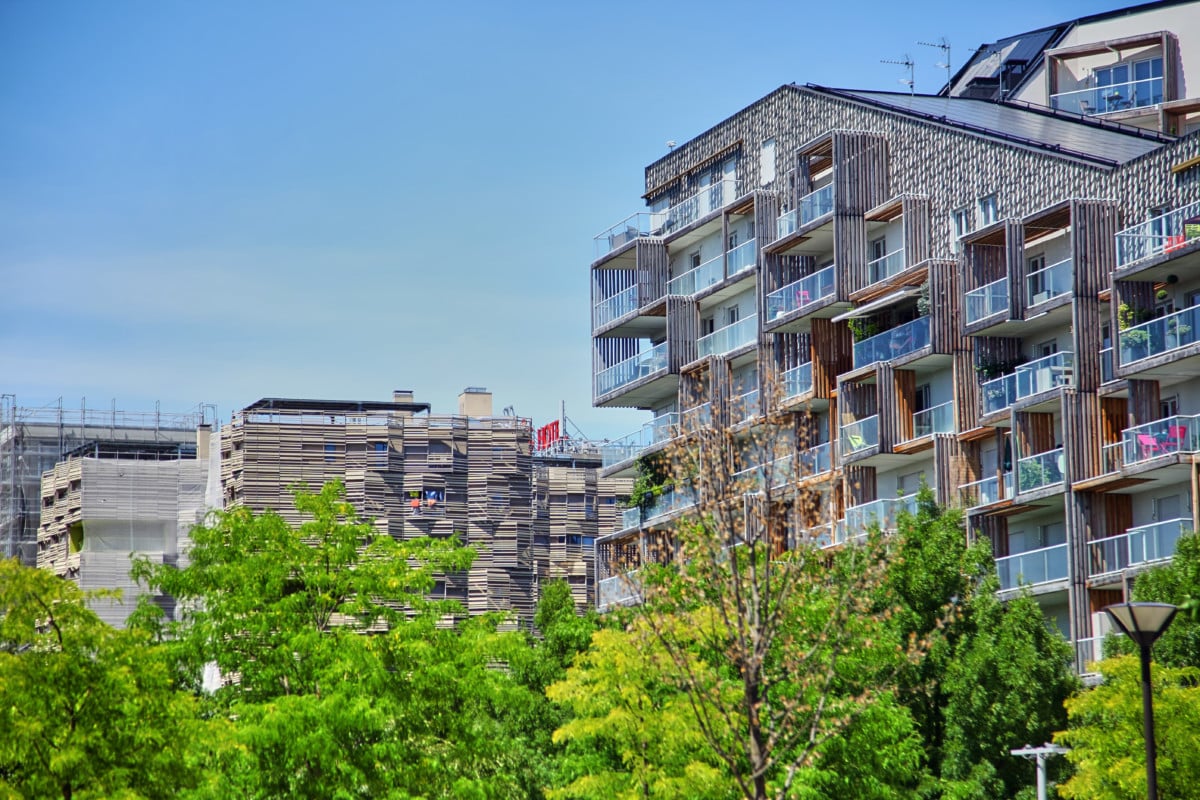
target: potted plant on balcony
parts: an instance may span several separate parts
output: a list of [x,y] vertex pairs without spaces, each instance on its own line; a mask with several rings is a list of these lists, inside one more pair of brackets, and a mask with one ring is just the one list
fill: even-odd
[[1128,354],[1128,361],[1135,361],[1147,356],[1150,337],[1149,332],[1144,328],[1136,327],[1149,316],[1144,310],[1134,309],[1126,303],[1121,303],[1118,308],[1117,317],[1118,321],[1120,346],[1123,355]]
[[1018,464],[1019,480],[1019,492],[1031,491],[1045,485],[1048,479],[1046,468],[1039,460]]
[[847,321],[847,325],[856,343],[864,340],[876,335],[880,332],[880,327],[877,321],[866,318],[852,318]]

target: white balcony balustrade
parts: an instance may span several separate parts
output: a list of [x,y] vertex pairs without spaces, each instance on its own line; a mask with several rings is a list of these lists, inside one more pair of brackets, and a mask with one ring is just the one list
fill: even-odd
[[783,394],[785,400],[797,397],[812,392],[814,387],[813,378],[813,366],[811,361],[799,365],[788,370],[783,373]]
[[1034,586],[1067,579],[1067,545],[1064,543],[995,559],[1001,590],[1012,590],[1024,585]]
[[1030,273],[1026,278],[1026,283],[1028,302],[1031,307],[1060,296],[1071,293],[1073,289],[1073,260],[1069,258]]
[[833,188],[830,184],[806,195],[799,200],[796,207],[780,216],[777,221],[777,238],[782,238],[809,224],[819,218],[833,211]]
[[657,417],[646,423],[638,430],[603,445],[601,449],[602,466],[606,468],[635,458],[648,448],[670,440],[678,436],[681,430],[679,414],[672,412]]
[[1063,447],[1037,454],[1018,460],[1016,469],[1018,486],[1021,493],[1034,491],[1062,484],[1064,480],[1063,462],[1064,458]]
[[[1092,116],[1154,106],[1163,102],[1163,78],[1161,74],[1153,77],[1079,89],[1051,95],[1051,108]],[[1161,58],[1157,63],[1157,70],[1161,73]]]
[[994,476],[959,486],[962,505],[968,509],[990,505],[1005,499],[1010,499],[1014,496],[1013,485],[1013,472],[1004,472],[1002,476]]
[[593,328],[598,328],[637,310],[638,306],[637,285],[632,285],[612,296],[596,303],[593,310]]
[[664,342],[603,370],[596,375],[596,390],[598,395],[603,395],[668,368],[667,344]]
[[774,320],[834,295],[834,266],[829,266],[768,294],[766,300],[768,319]]
[[1192,520],[1180,518],[1132,528],[1122,534],[1089,542],[1089,577],[1114,573],[1129,568],[1170,559],[1175,553],[1178,541],[1192,526]]
[[1182,247],[1191,239],[1200,236],[1197,232],[1189,232],[1186,222],[1200,217],[1200,201],[1168,212],[1122,230],[1116,234],[1117,268],[1121,269]]
[[1126,467],[1146,462],[1162,456],[1185,453],[1189,454],[1200,452],[1200,417],[1178,415],[1127,428],[1122,431],[1123,462]]
[[697,339],[697,352],[700,357],[725,354],[756,342],[758,315],[751,315],[745,318]]
[[1006,277],[965,293],[966,302],[965,321],[969,324],[985,319],[991,316],[1008,310],[1009,302],[1009,285]]
[[1120,357],[1122,365],[1129,364],[1144,359],[1158,356],[1200,341],[1200,307],[1191,307],[1126,329],[1119,333]]
[[915,513],[917,509],[917,496],[915,493],[901,497],[880,499],[845,509],[845,536],[850,537],[857,537],[867,533],[876,526],[883,531],[893,531],[897,529],[898,518],[902,512]]
[[913,439],[919,438],[937,433],[952,433],[954,429],[954,409],[953,402],[949,401],[913,414]]
[[873,284],[887,279],[903,271],[906,265],[905,248],[899,248],[879,258],[869,261],[867,265],[869,282]]

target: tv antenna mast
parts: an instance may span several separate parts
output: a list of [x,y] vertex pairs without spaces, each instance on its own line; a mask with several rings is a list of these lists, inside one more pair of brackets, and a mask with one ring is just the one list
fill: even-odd
[[935,65],[939,68],[944,68],[947,74],[946,87],[947,94],[949,94],[952,77],[951,66],[951,45],[949,41],[945,36],[940,36],[937,42],[933,42],[917,41],[916,44],[924,46],[936,48],[942,51],[942,60]]
[[910,55],[906,53],[902,60],[896,60],[882,59],[880,63],[899,65],[907,68],[910,76],[906,79],[899,79],[899,82],[908,86],[910,90],[910,95],[915,94],[915,65]]

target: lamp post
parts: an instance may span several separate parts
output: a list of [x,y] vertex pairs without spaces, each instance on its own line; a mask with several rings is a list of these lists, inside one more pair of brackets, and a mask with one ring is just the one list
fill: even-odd
[[1151,647],[1172,622],[1177,610],[1174,604],[1128,602],[1109,606],[1104,609],[1119,628],[1126,635],[1140,648],[1144,732],[1145,740],[1148,800],[1158,800],[1156,765],[1156,754],[1150,674]]

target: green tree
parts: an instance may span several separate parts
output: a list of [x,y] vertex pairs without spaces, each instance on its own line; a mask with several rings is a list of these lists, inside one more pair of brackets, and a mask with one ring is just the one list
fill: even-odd
[[210,704],[233,726],[237,750],[223,762],[226,793],[250,797],[525,797],[536,791],[527,745],[503,710],[525,704],[532,693],[495,666],[526,645],[520,635],[497,632],[497,618],[488,617],[451,624],[463,611],[457,603],[426,599],[439,575],[466,569],[475,554],[451,540],[394,540],[357,518],[339,483],[330,483],[316,493],[296,492],[296,506],[312,519],[293,530],[278,515],[237,508],[212,515],[208,524],[193,530],[189,565],[182,569],[140,563],[137,571],[150,585],[179,599],[182,619],[166,627],[182,667],[194,677],[210,661],[230,680],[215,691]]
[[142,633],[112,629],[87,607],[89,595],[47,571],[23,567],[14,559],[0,561],[0,731],[0,795],[19,797],[106,798],[171,798],[206,787],[206,765],[212,749],[224,739],[224,725],[200,722],[196,700],[179,689],[164,654]]
[[[1169,563],[1159,566],[1139,575],[1133,587],[1132,599],[1136,601],[1169,603],[1182,607],[1174,621],[1154,647],[1154,655],[1157,662],[1167,666],[1180,667],[1200,667],[1200,618],[1193,611],[1200,596],[1200,535],[1193,533],[1179,538],[1174,557]],[[1107,652],[1136,653],[1136,648],[1127,637],[1114,635],[1106,643]]]
[[[1123,656],[1099,662],[1098,669],[1104,680],[1099,686],[1076,695],[1065,703],[1069,717],[1069,729],[1056,735],[1056,741],[1071,748],[1066,757],[1076,770],[1070,779],[1058,787],[1059,794],[1068,800],[1134,800],[1146,797],[1140,662],[1136,656]],[[1160,800],[1191,800],[1200,786],[1200,749],[1197,745],[1197,732],[1200,728],[1200,670],[1191,667],[1174,669],[1157,664],[1152,672],[1157,751],[1158,783]]]

